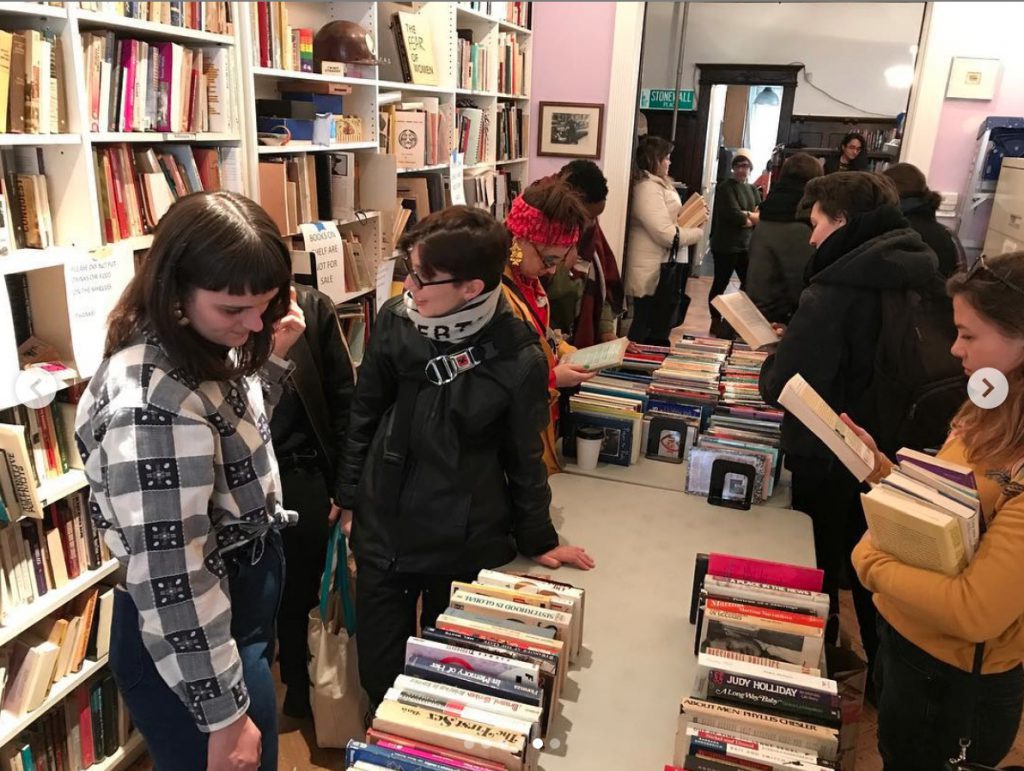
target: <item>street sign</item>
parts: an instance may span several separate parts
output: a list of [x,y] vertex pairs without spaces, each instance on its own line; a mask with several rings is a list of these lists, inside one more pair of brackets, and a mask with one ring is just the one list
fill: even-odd
[[[663,110],[673,110],[673,89],[641,89],[640,109]],[[691,111],[695,109],[694,90],[679,90],[678,95],[678,109],[684,111]]]

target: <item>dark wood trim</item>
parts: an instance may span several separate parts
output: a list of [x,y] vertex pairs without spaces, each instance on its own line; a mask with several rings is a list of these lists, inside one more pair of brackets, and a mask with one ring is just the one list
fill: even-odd
[[788,141],[798,77],[804,65],[736,64],[703,64],[697,63],[699,85],[696,108],[697,116],[696,140],[686,152],[689,177],[684,180],[691,190],[700,191],[701,187],[705,146],[709,120],[711,87],[718,84],[733,85],[771,85],[783,87],[783,92],[776,143]]

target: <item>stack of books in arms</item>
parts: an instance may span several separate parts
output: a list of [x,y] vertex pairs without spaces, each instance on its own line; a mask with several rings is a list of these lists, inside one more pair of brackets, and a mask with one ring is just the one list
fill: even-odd
[[112,756],[128,742],[132,729],[130,718],[111,675],[94,679],[76,689],[59,705],[37,720],[32,725],[0,750],[0,767],[5,771],[31,771],[35,769],[85,769]]
[[840,702],[837,682],[824,676],[823,635],[829,609],[828,596],[821,593],[821,570],[720,554],[697,555],[689,620],[698,624],[695,640],[698,668],[691,697],[681,700],[674,761],[677,767],[694,771],[738,771],[742,769],[835,768],[839,753]]
[[[890,474],[860,496],[874,545],[906,564],[950,575],[959,574],[972,559],[979,543],[981,530],[981,510],[973,469],[904,447],[895,454],[899,463]],[[863,481],[871,474],[874,464],[873,454],[800,375],[795,375],[783,389],[779,402],[830,448],[857,479]]]
[[540,577],[482,570],[472,584],[453,582],[450,605],[433,626],[407,641],[405,671],[398,677],[377,710],[365,742],[350,741],[346,754],[346,768],[371,769],[502,771],[532,771],[537,768],[539,752],[554,717],[570,663],[577,660],[582,646],[585,595],[582,589]]

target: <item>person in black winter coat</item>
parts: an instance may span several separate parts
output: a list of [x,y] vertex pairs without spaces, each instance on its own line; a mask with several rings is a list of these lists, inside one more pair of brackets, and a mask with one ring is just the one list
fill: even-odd
[[282,532],[287,568],[277,626],[281,678],[287,688],[282,712],[295,718],[310,715],[307,641],[308,613],[318,602],[321,573],[323,569],[330,524],[340,510],[337,506],[341,454],[348,426],[350,402],[354,391],[354,370],[331,298],[313,288],[295,284],[296,301],[307,319],[305,331],[289,352],[288,358],[295,366],[269,424],[280,471],[284,505],[299,512],[298,524]]
[[550,417],[548,398],[548,367],[534,330],[512,313],[499,284],[510,247],[506,229],[485,211],[456,205],[423,219],[400,243],[407,272],[404,297],[390,299],[382,308],[360,368],[345,448],[340,490],[343,528],[351,524],[351,545],[358,567],[356,586],[357,640],[360,678],[374,708],[403,669],[405,640],[417,632],[416,604],[422,595],[421,626],[430,626],[448,605],[451,580],[472,580],[482,568],[497,568],[521,553],[552,569],[567,563],[586,570],[595,564],[582,548],[560,544],[549,511],[551,496],[540,434]]
[[745,291],[769,321],[786,325],[797,307],[800,295],[805,286],[804,277],[806,266],[815,251],[809,240],[811,230],[808,219],[809,212],[798,209],[807,181],[822,175],[821,165],[814,157],[805,153],[796,153],[786,160],[781,169],[779,180],[772,185],[769,195],[759,208],[760,221],[751,238],[750,258]]
[[[816,178],[807,183],[803,205],[811,207],[811,243],[818,248],[807,269],[809,284],[774,354],[767,359],[760,374],[760,393],[765,400],[774,405],[787,381],[798,372],[837,413],[846,412],[861,425],[873,423],[862,404],[872,380],[874,357],[881,329],[881,293],[886,290],[905,289],[942,293],[935,255],[898,211],[896,190],[887,178],[864,172],[847,172]],[[850,554],[866,528],[859,498],[861,486],[820,440],[789,413],[782,424],[782,442],[792,479],[793,508],[807,513],[812,520],[818,565],[825,570],[825,588],[832,600],[832,617],[828,631],[833,638],[838,631],[838,588],[843,572],[853,577]],[[852,586],[862,639],[870,664],[877,646],[874,609],[869,593],[853,578]]]
[[929,189],[924,174],[914,165],[907,163],[899,163],[881,172],[895,184],[900,196],[900,208],[912,227],[918,232],[924,242],[929,245],[938,257],[940,274],[948,278],[960,268],[960,251],[950,231],[936,220],[936,213],[941,201],[941,195]]

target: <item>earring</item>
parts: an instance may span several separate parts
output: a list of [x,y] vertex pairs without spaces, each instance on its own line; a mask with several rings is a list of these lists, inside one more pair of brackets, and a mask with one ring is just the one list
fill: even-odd
[[509,262],[512,266],[517,267],[522,264],[524,256],[523,250],[517,239],[513,241],[510,249]]
[[184,311],[179,301],[173,306],[172,313],[176,321],[179,326],[187,326],[190,322],[187,316],[185,316]]

